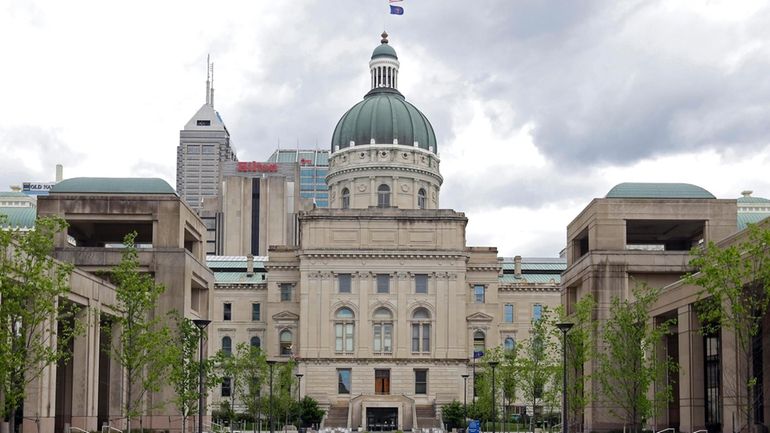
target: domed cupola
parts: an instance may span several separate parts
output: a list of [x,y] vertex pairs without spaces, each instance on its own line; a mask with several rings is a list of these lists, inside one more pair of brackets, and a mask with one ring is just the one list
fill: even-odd
[[369,63],[371,88],[362,101],[356,104],[342,116],[335,129],[332,139],[332,152],[352,146],[375,144],[394,144],[418,147],[437,154],[436,137],[432,126],[426,117],[398,91],[398,77],[400,64],[395,50],[389,45],[387,33],[383,33],[381,44],[374,49]]
[[438,195],[443,179],[439,172],[439,160],[435,133],[428,119],[398,91],[398,84],[400,63],[395,50],[390,46],[387,33],[383,33],[380,45],[373,50],[369,63],[371,88],[362,100],[345,113],[336,125],[332,138],[329,173],[326,178],[330,193],[330,207],[335,208],[395,207],[403,209],[438,209]]

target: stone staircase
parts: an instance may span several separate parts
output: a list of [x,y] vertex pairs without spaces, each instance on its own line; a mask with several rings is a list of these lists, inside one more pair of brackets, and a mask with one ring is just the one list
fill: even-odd
[[348,403],[342,404],[333,404],[329,409],[323,424],[324,428],[347,428],[348,418]]
[[435,405],[416,405],[415,409],[416,411],[417,422],[416,423],[418,428],[422,429],[425,428],[440,428],[441,426],[439,421],[436,416]]

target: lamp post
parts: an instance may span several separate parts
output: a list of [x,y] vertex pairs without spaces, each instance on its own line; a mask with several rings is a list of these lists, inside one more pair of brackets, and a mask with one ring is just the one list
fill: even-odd
[[460,376],[464,379],[464,401],[463,405],[464,409],[464,420],[467,425],[467,380],[469,376],[470,375],[466,373]]
[[298,373],[294,374],[298,380],[297,391],[298,413],[298,424],[297,428],[300,433],[302,430],[302,415],[301,392],[301,380],[304,374]]
[[203,433],[203,413],[205,405],[204,396],[204,368],[203,364],[204,356],[203,346],[204,336],[204,330],[211,322],[210,320],[202,319],[194,319],[193,322],[199,330],[199,397],[198,420],[198,433]]
[[269,429],[270,433],[274,433],[273,416],[273,367],[276,361],[272,360],[268,360],[267,363],[269,367],[269,405],[268,409],[269,413]]
[[495,373],[495,369],[499,363],[499,361],[489,361],[488,364],[492,371],[492,415],[493,429],[493,433],[496,433],[496,386]]
[[563,379],[562,402],[562,433],[568,433],[567,401],[567,333],[575,324],[566,322],[564,323],[558,323],[556,326],[562,331],[563,335],[562,351],[563,353]]

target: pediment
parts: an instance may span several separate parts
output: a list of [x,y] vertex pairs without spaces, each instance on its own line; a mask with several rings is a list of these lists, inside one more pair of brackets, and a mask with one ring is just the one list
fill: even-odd
[[289,311],[282,311],[272,316],[273,320],[292,321],[298,321],[300,316],[296,314]]
[[481,312],[476,312],[466,317],[466,321],[471,322],[490,322],[494,320],[495,319],[491,316],[485,313]]

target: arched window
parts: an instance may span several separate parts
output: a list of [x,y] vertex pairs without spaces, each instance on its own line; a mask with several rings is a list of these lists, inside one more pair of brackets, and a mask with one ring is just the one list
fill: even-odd
[[291,331],[287,330],[282,330],[279,335],[280,349],[280,356],[290,356],[292,353],[293,347],[293,335]]
[[420,188],[418,192],[417,200],[418,208],[421,209],[425,209],[426,207],[426,193],[425,189],[421,188]]
[[341,207],[343,209],[349,209],[350,207],[350,192],[348,188],[343,188],[341,195],[341,202],[342,200]]
[[250,340],[250,343],[251,347],[257,348],[261,348],[261,341],[259,337],[257,336],[252,336]]
[[221,350],[226,356],[230,356],[232,353],[232,341],[231,337],[227,336],[226,336],[222,338],[221,343]]
[[479,330],[474,333],[473,339],[473,343],[474,351],[481,351],[481,352],[485,351],[485,336],[484,332]]
[[431,331],[430,314],[428,310],[422,307],[414,310],[412,317],[412,352],[417,353],[430,353],[430,341]]
[[513,351],[515,347],[515,342],[513,338],[509,337],[507,337],[504,342],[504,349],[509,352]]
[[383,208],[390,207],[390,187],[385,184],[381,184],[378,188],[378,207]]
[[344,307],[337,310],[335,317],[335,322],[334,326],[335,334],[335,351],[338,353],[353,353],[354,347],[354,313],[350,308]]
[[379,354],[388,354],[392,353],[393,341],[393,315],[389,309],[381,307],[374,311],[373,318],[373,352]]

